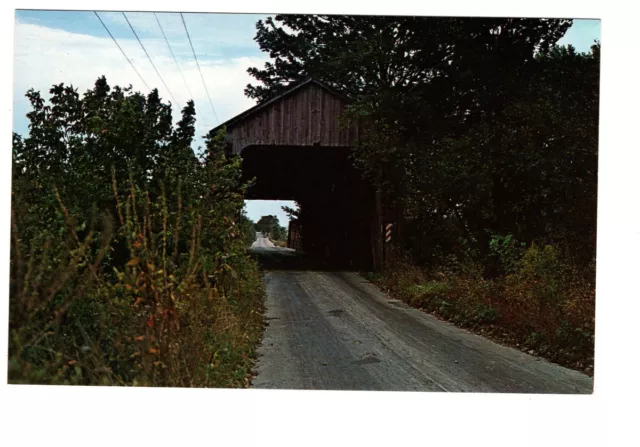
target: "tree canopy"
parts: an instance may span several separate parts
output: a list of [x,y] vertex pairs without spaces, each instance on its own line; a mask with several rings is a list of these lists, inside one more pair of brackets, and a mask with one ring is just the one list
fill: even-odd
[[280,225],[278,217],[274,215],[267,215],[261,217],[256,224],[256,230],[262,233],[266,237],[270,238],[276,241],[281,241],[286,238],[286,229]]
[[587,54],[578,53],[572,48],[555,45],[573,23],[567,19],[456,18],[278,15],[257,23],[256,41],[272,58],[262,67],[248,69],[258,83],[247,86],[245,93],[262,102],[303,78],[313,77],[351,96],[353,102],[345,116],[361,121],[365,131],[352,157],[364,177],[387,192],[387,200],[396,204],[407,222],[407,248],[423,258],[469,246],[487,253],[491,236],[510,234],[525,242],[542,241],[561,243],[585,262],[592,260],[595,251],[599,69],[599,43]]

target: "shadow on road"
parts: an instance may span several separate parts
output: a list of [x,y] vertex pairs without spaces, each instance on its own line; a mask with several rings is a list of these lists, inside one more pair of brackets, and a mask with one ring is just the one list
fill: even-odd
[[287,248],[271,247],[255,247],[249,248],[249,253],[254,257],[265,270],[302,270],[307,271],[311,270],[322,271],[338,271],[353,270],[344,265],[338,265],[322,260],[314,258],[304,253]]

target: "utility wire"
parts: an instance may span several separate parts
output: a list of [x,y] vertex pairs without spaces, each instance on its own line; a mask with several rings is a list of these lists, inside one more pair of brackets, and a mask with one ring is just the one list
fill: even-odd
[[173,96],[164,80],[157,69],[151,58],[134,29],[124,12],[122,12],[123,15],[128,24],[143,50],[161,81],[175,104],[177,105],[177,102]]
[[193,46],[190,37],[184,17],[182,13],[180,13],[185,30],[195,59],[205,90],[211,107],[214,115],[219,124],[219,120],[213,106],[207,86],[200,68],[198,60]]
[[102,24],[114,42],[120,50],[133,69],[147,89],[151,91],[151,89],[144,80],[133,64],[124,51],[120,46],[106,25],[100,17],[96,11],[93,12]]
[[154,11],[154,15],[167,45],[174,61],[179,70],[180,73],[191,99],[192,100],[194,99],[193,95],[190,90],[188,84],[179,64],[178,63],[176,58],[169,43],[165,33],[163,29],[156,13]]

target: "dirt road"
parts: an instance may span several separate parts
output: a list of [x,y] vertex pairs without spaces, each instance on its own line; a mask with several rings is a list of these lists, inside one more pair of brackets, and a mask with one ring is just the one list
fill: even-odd
[[259,239],[253,252],[273,268],[284,265],[285,269],[267,271],[266,278],[268,290],[267,311],[268,324],[259,354],[256,376],[252,384],[256,388],[348,390],[437,391],[544,393],[591,393],[593,385],[592,378],[493,342],[458,328],[388,297],[356,273],[295,269],[296,253],[291,250],[265,246]]
[[258,232],[256,234],[256,241],[252,244],[251,248],[253,249],[258,248],[274,248],[275,246],[268,238],[264,237],[263,237],[262,233]]

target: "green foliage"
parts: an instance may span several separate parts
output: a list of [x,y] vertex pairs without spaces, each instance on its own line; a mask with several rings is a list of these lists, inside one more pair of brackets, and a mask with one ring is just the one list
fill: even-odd
[[489,242],[490,254],[492,254],[500,265],[503,273],[514,273],[519,267],[526,245],[523,243],[518,243],[511,234],[504,236],[493,236]]
[[498,321],[498,311],[493,307],[489,305],[484,303],[479,303],[476,307],[473,312],[473,323],[481,325],[484,324],[492,324]]
[[571,24],[571,20],[488,18],[455,18],[279,15],[257,23],[256,41],[273,59],[262,67],[248,70],[258,83],[247,87],[246,94],[263,102],[293,83],[311,76],[349,95],[353,100],[342,121],[361,123],[360,143],[352,158],[368,180],[378,185],[402,209],[407,220],[405,246],[417,263],[437,265],[450,252],[464,258],[459,241],[463,238],[483,263],[490,263],[489,241],[493,234],[509,235],[528,245],[535,241],[561,246],[584,268],[593,261],[595,252],[600,45],[595,45],[589,54],[577,53],[573,48],[555,46]]
[[190,148],[194,134],[195,110],[191,101],[182,111],[182,119],[172,128],[170,107],[161,103],[156,90],[146,97],[118,87],[110,88],[102,77],[81,99],[72,87],[53,86],[48,104],[34,91],[27,93],[32,103],[30,134],[25,138],[14,135],[10,312],[9,380],[13,383],[102,384],[178,386],[246,386],[262,327],[263,285],[256,265],[246,254],[247,220],[242,214],[245,185],[240,183],[240,160],[225,156],[224,132],[208,136],[201,161]]
[[528,279],[555,278],[561,273],[561,264],[556,250],[553,246],[547,245],[542,249],[533,243],[526,251],[522,259],[521,274],[524,278]]
[[287,214],[290,219],[298,219],[300,216],[300,208],[298,204],[296,202],[296,207],[295,209],[287,206],[282,206],[281,209]]
[[[497,39],[496,31],[501,30],[500,40],[508,40],[511,45],[504,51],[516,56],[533,58],[533,50],[537,45],[543,51],[563,35],[572,21],[519,19],[482,19],[386,16],[276,15],[256,24],[256,39],[262,51],[269,52],[274,61],[265,63],[264,69],[252,68],[248,72],[264,85],[249,85],[245,91],[248,96],[263,101],[283,90],[289,84],[311,76],[354,96],[388,93],[390,87],[409,88],[432,81],[433,71],[446,69],[448,59],[461,63],[466,62],[461,56],[469,57],[470,63],[489,58]],[[450,44],[454,44],[466,54],[452,53]],[[491,70],[487,65],[485,71]]]
[[560,259],[556,249],[552,246],[548,245],[542,248],[533,243],[526,251],[521,259],[519,269],[514,273],[506,278],[506,284],[513,297],[522,301],[522,306],[533,306],[539,318],[547,318],[550,306],[556,308],[559,302],[564,299],[563,290],[569,281],[569,270]]
[[255,225],[256,230],[262,233],[266,237],[270,238],[272,241],[277,242],[285,241],[287,231],[284,227],[280,226],[279,219],[274,215],[268,215],[266,216],[262,216]]
[[256,234],[255,223],[252,221],[243,213],[239,221],[239,225],[241,229],[244,239],[246,246],[251,246],[256,239]]

